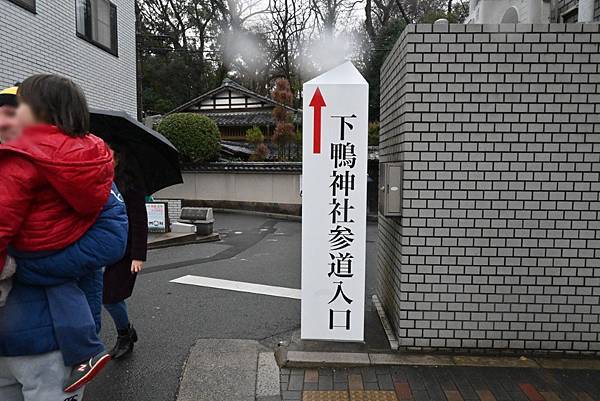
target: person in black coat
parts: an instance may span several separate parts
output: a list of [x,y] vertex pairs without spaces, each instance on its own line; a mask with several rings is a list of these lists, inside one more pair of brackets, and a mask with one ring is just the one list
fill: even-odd
[[104,274],[104,283],[103,300],[104,306],[111,316],[115,324],[118,334],[117,342],[110,353],[113,359],[119,359],[131,353],[138,336],[136,331],[130,322],[125,300],[132,295],[137,275],[142,269],[146,259],[147,249],[148,223],[145,202],[146,192],[139,166],[134,157],[129,157],[130,149],[117,145],[111,145],[115,154],[115,182],[124,199],[127,210],[129,225],[127,249],[123,259],[115,264],[107,267]]

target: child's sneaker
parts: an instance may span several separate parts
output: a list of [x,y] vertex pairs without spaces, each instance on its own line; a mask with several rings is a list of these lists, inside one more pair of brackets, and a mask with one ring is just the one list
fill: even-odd
[[74,392],[92,380],[104,367],[111,359],[111,356],[105,351],[93,357],[88,361],[77,365],[73,367],[70,375],[65,382],[64,393],[70,393]]

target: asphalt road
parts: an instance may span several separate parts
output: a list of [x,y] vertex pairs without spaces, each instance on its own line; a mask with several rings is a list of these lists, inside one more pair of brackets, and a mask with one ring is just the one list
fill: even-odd
[[[215,278],[294,288],[300,288],[301,223],[239,214],[216,214],[215,230],[222,234],[222,242],[184,246],[151,251],[143,274],[138,277],[135,293],[129,302],[131,320],[138,331],[140,338],[133,355],[127,360],[112,363],[87,388],[84,401],[164,401],[175,400],[182,370],[191,346],[199,339],[250,339],[259,341],[287,336],[299,327],[301,303],[297,300],[170,283],[169,281],[189,274]],[[376,268],[376,225],[369,224],[368,230],[367,258],[368,262],[367,283],[367,294],[374,293]],[[116,335],[109,317],[105,314],[102,335],[107,346],[111,347]]]

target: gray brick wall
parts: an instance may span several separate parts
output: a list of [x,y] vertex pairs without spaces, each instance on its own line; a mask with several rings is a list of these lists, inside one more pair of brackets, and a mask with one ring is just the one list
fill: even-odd
[[600,353],[600,304],[600,24],[555,24],[547,25],[410,25],[399,39],[382,68],[380,162],[403,162],[403,193],[402,218],[379,217],[378,293],[404,349],[492,350],[581,353]]
[[0,0],[0,87],[3,88],[36,73],[57,73],[70,77],[83,87],[91,105],[98,108],[123,110],[135,116],[137,111],[136,84],[135,17],[133,0],[112,0],[117,6],[119,55],[116,57],[81,39],[76,36],[75,0],[37,0],[36,15],[6,0]]

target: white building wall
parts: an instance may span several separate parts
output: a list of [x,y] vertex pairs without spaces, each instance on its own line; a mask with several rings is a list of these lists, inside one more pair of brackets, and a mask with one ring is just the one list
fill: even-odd
[[117,7],[118,31],[118,57],[111,54],[76,36],[75,0],[37,0],[36,15],[6,0],[0,0],[0,88],[4,88],[37,73],[57,73],[71,78],[84,89],[91,107],[125,111],[135,117],[137,110],[136,83],[135,19],[134,0],[111,0]]
[[[514,7],[518,11],[519,17],[519,23],[530,23],[528,4],[528,0],[470,0],[470,14],[464,23],[479,24],[497,24],[501,23],[504,15],[509,8]],[[551,23],[562,22],[560,16],[565,12],[573,8],[578,6],[578,0],[541,0],[542,14],[541,23]],[[594,21],[600,21],[600,0],[595,0]]]
[[[465,22],[479,24],[497,24],[502,23],[502,19],[509,8],[513,7],[518,11],[519,19],[518,23],[530,23],[528,4],[528,0],[472,0],[472,10],[469,16]],[[551,18],[551,2],[540,0],[542,9],[541,23],[549,23]]]
[[193,200],[242,202],[251,203],[284,204],[300,205],[302,201],[300,196],[301,178],[300,174],[246,173],[237,173],[225,172],[221,173],[183,172],[183,184],[175,185],[160,191],[153,196],[158,199],[180,199]]

